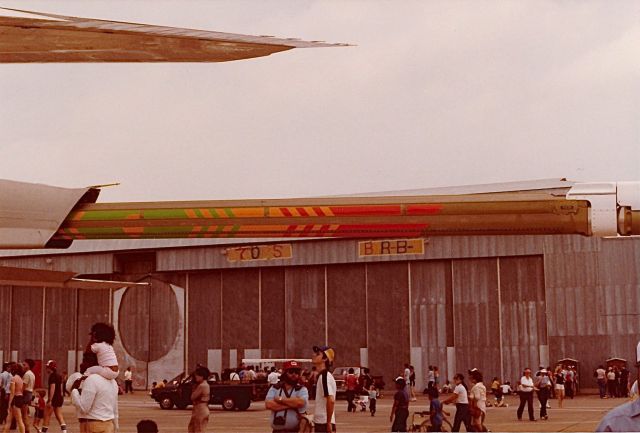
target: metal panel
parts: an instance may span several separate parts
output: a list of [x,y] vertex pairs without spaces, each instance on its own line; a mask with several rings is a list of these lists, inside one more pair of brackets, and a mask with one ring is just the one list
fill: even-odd
[[511,257],[499,259],[501,307],[501,338],[502,344],[503,376],[504,380],[513,380],[519,377],[525,367],[536,368],[541,361],[540,346],[547,344],[547,336],[545,312],[545,294],[543,260],[540,255],[530,257]]
[[[11,312],[12,294],[12,286],[0,286],[0,349],[3,353],[8,354],[11,346],[11,326],[12,316]],[[4,361],[0,356],[0,361],[4,363]]]
[[111,290],[77,290],[77,327],[76,350],[84,350],[88,340],[88,336],[91,326],[97,322],[109,322],[109,311]]
[[257,347],[259,343],[258,331],[259,327],[259,269],[247,269],[245,270],[227,270],[222,272],[222,310],[224,318],[222,325],[222,348],[235,348],[240,349]]
[[354,265],[335,265],[327,267],[327,299],[328,337],[329,342],[340,356],[339,365],[353,366],[360,364],[360,348],[366,347],[367,340],[366,297],[365,266],[361,264]]
[[[11,298],[11,345],[10,350],[17,351],[20,358],[26,358],[41,359],[43,335],[42,329],[43,319],[43,288],[13,287]],[[47,317],[47,325],[50,332],[62,327],[64,333],[64,322],[74,319],[60,314]],[[58,352],[51,352],[51,355],[56,355],[61,362],[66,358],[66,347]],[[45,351],[44,358],[50,356],[49,352]]]
[[188,368],[199,362],[203,364],[208,360],[208,349],[221,349],[221,279],[219,271],[203,273],[194,273],[189,275],[188,300],[188,324],[187,329],[188,337]]
[[[324,344],[326,336],[325,303],[325,278],[323,265],[312,267],[294,267],[285,269],[285,300],[286,334],[285,357],[305,358],[310,356],[312,346]],[[341,362],[338,357],[336,362]],[[341,356],[337,352],[336,357]]]
[[451,375],[447,370],[447,334],[453,334],[453,329],[449,327],[452,311],[447,311],[447,293],[452,290],[451,281],[451,261],[423,261],[421,262],[411,262],[411,310],[412,326],[411,345],[421,349],[421,365],[414,365],[421,374],[427,371],[429,366],[438,366],[442,379]]
[[[45,313],[44,358],[57,360],[60,366],[60,372],[64,371],[69,350],[75,350],[76,324],[76,289],[47,288],[45,295]],[[39,350],[33,352],[39,354]],[[20,353],[20,357],[23,357],[23,353]]]
[[409,306],[409,293],[408,266],[406,261],[401,263],[376,263],[367,265],[367,288],[368,310],[367,325],[369,332],[369,364],[373,375],[381,374],[392,379],[402,372],[404,363],[410,363]]
[[283,358],[285,354],[285,273],[284,268],[266,268],[261,270],[261,342],[262,356],[266,358]]
[[480,369],[486,377],[498,376],[500,363],[500,349],[498,287],[497,259],[469,259],[453,261],[452,266],[453,304],[456,358],[456,368],[459,373],[474,367]]

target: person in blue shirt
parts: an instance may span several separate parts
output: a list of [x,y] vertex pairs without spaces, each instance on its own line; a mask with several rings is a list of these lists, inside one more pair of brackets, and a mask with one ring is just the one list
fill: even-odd
[[429,431],[436,432],[441,432],[444,419],[442,404],[439,399],[439,393],[437,388],[433,387],[428,389],[428,395],[430,402],[430,426]]
[[265,399],[265,408],[271,411],[270,417],[270,421],[272,432],[285,433],[298,433],[300,423],[298,414],[306,413],[308,398],[308,391],[306,387],[300,384],[301,367],[297,362],[292,360],[284,363],[283,370],[283,374],[279,382],[270,388]]
[[390,416],[390,420],[392,423],[391,432],[407,432],[407,419],[409,414],[408,410],[409,406],[409,395],[406,388],[406,383],[403,377],[401,376],[395,379],[395,382],[397,391],[394,396],[394,400]]

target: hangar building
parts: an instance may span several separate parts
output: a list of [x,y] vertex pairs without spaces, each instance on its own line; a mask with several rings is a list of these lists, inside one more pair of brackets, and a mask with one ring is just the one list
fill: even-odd
[[640,238],[589,238],[577,236],[460,236],[405,240],[371,241],[325,239],[262,241],[219,239],[75,242],[68,251],[4,252],[0,265],[76,272],[84,277],[149,282],[150,286],[100,290],[0,286],[0,359],[56,359],[70,371],[75,370],[92,322],[112,321],[118,332],[116,347],[123,367],[133,366],[136,387],[145,387],[153,381],[171,378],[200,361],[215,371],[239,365],[242,358],[310,358],[312,345],[327,343],[337,349],[336,365],[364,365],[389,379],[401,373],[405,361],[416,366],[418,386],[423,386],[428,364],[439,366],[444,378],[476,366],[489,378],[495,376],[514,381],[525,366],[551,365],[565,357],[577,359],[583,387],[593,387],[591,370],[611,356],[633,359],[640,328]]

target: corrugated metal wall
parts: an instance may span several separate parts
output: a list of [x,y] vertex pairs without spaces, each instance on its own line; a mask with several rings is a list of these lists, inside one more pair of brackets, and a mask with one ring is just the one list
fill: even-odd
[[269,268],[261,270],[261,335],[261,348],[262,356],[266,358],[283,358],[285,355],[285,272],[284,268]]
[[296,357],[311,356],[311,346],[324,344],[326,340],[325,291],[325,266],[312,266],[310,267],[299,267],[285,268],[285,357]]
[[[583,386],[590,386],[591,369],[609,356],[633,357],[640,327],[640,239],[605,240],[566,236],[554,237],[518,236],[510,237],[430,238],[424,256],[373,258],[358,258],[355,240],[294,242],[294,258],[289,261],[230,264],[221,253],[223,247],[158,250],[153,287],[125,294],[119,316],[123,341],[142,358],[151,359],[165,351],[175,330],[166,318],[175,316],[177,308],[167,282],[175,282],[185,288],[186,322],[185,361],[190,369],[197,362],[206,363],[212,351],[218,351],[222,367],[230,366],[245,356],[245,349],[259,349],[263,357],[310,357],[310,346],[327,342],[337,349],[337,364],[359,364],[364,353],[373,371],[390,379],[401,372],[403,363],[413,361],[423,377],[428,365],[438,365],[445,377],[474,366],[483,370],[488,381],[494,375],[514,380],[523,368],[568,357],[580,360]],[[90,323],[110,319],[110,292],[7,287],[0,287],[0,349],[7,360],[15,350],[20,358],[57,358],[64,365],[70,350],[83,348]],[[28,266],[109,275],[114,261],[113,254],[54,256],[49,264],[44,257],[3,258],[3,265]]]
[[413,365],[417,368],[416,375],[419,383],[425,385],[427,369],[430,365],[439,367],[442,379],[450,376],[447,367],[447,347],[453,347],[454,330],[453,326],[451,261],[439,260],[410,263],[411,277],[411,306],[412,328],[411,343],[412,349],[418,348],[420,352],[420,365]]
[[329,326],[328,331],[328,340],[334,347],[339,356],[338,362],[342,365],[360,365],[360,348],[367,348],[367,305],[366,272],[365,265],[358,264],[350,265],[327,266],[327,313]]
[[500,331],[497,262],[495,258],[482,259],[454,260],[452,264],[454,333],[454,342],[457,372],[465,373],[470,368],[477,368],[489,376],[500,363]]
[[221,292],[221,271],[216,271],[189,274],[187,294],[188,301],[187,306],[187,319],[188,323],[187,332],[187,367],[193,366],[197,362],[202,362],[207,359],[207,349],[220,349],[222,342],[222,322],[223,318],[221,312],[222,301]]

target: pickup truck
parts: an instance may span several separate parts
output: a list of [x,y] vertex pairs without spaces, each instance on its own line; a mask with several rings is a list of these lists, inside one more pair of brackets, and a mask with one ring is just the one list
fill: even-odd
[[[210,405],[222,405],[224,410],[239,410],[243,411],[248,409],[252,401],[257,401],[264,400],[269,388],[268,383],[240,383],[220,382],[218,373],[213,373],[208,380],[210,387]],[[174,406],[179,409],[184,409],[191,405],[190,397],[193,386],[193,377],[182,374],[175,378],[164,387],[151,389],[150,397],[159,403],[160,408],[167,410],[172,409]]]

